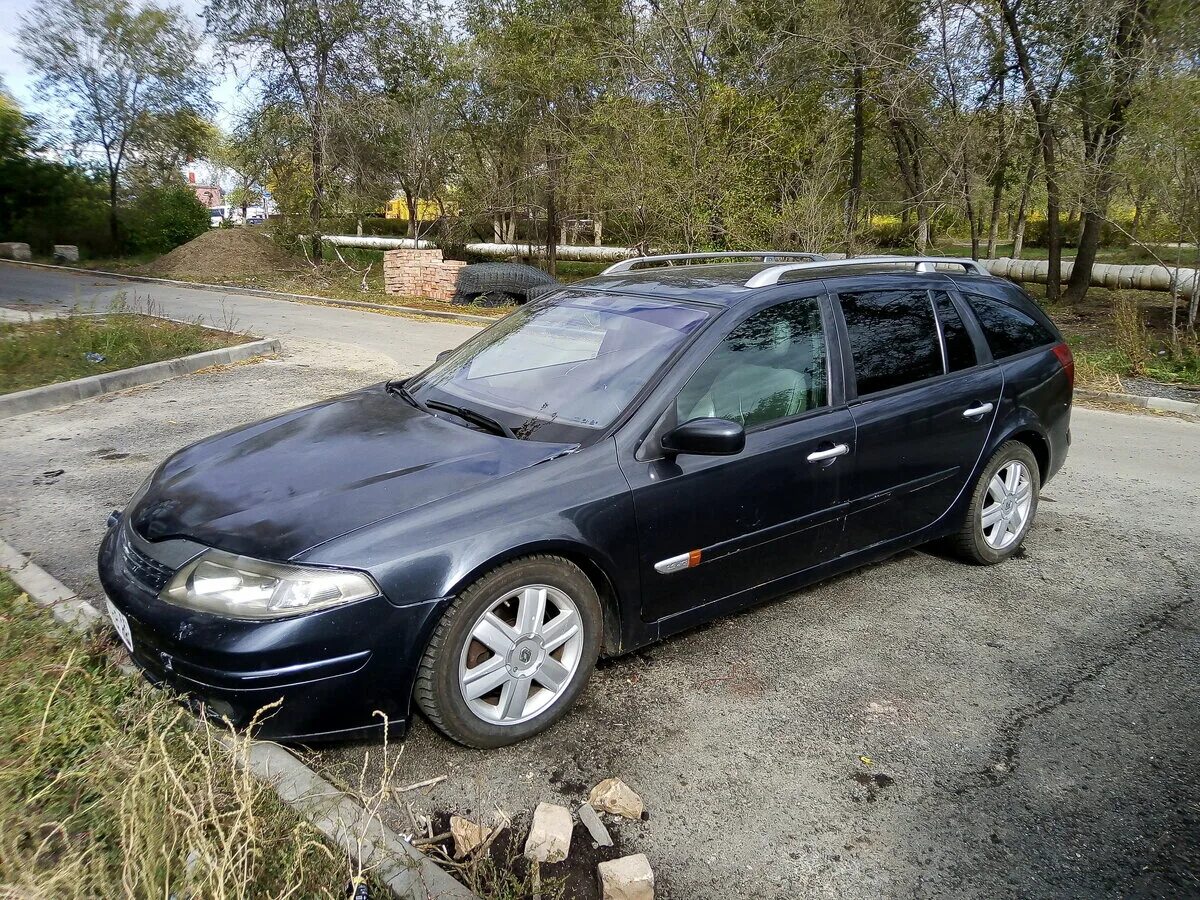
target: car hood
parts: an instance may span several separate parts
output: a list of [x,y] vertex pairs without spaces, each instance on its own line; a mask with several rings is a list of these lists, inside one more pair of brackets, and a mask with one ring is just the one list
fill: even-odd
[[421,411],[379,385],[217,435],[185,448],[166,461],[129,514],[134,528],[151,541],[181,536],[236,553],[284,561],[331,539],[539,463],[576,446],[509,439],[476,430]]

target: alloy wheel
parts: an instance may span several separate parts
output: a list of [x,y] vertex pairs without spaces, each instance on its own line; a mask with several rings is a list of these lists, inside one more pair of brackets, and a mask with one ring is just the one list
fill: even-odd
[[1031,473],[1024,463],[1018,460],[1009,460],[996,473],[989,482],[981,514],[981,522],[985,541],[993,550],[1004,550],[1020,538],[1027,526],[1033,499],[1033,490]]
[[474,623],[460,655],[458,674],[460,691],[470,710],[483,721],[498,725],[515,725],[530,720],[548,709],[569,687],[578,668],[584,646],[582,620],[575,602],[562,590],[542,583],[518,587],[496,600]]

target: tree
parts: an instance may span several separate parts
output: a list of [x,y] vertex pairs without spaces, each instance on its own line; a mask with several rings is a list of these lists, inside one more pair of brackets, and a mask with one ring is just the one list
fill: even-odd
[[71,112],[70,128],[78,153],[97,148],[101,151],[108,189],[110,235],[114,245],[119,243],[118,201],[121,178],[128,160],[157,136],[164,118],[200,111],[207,103],[208,82],[197,59],[198,37],[177,8],[149,5],[136,9],[125,0],[65,0],[59,5],[38,7],[20,32],[20,51],[38,75],[41,89]]
[[332,162],[329,153],[335,130],[340,126],[338,98],[348,96],[350,84],[374,77],[365,65],[369,59],[369,35],[394,18],[392,0],[211,0],[204,10],[209,29],[232,56],[253,59],[266,105],[289,108],[292,120],[301,132],[307,158],[308,226],[314,260],[322,258],[321,225]]

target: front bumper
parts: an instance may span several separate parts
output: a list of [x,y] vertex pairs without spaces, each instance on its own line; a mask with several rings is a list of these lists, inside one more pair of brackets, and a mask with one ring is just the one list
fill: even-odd
[[[398,607],[382,596],[283,620],[248,622],[188,610],[159,600],[154,585],[155,572],[145,561],[164,554],[136,535],[123,517],[110,528],[101,544],[98,561],[100,580],[109,599],[128,620],[133,642],[132,659],[150,681],[175,689],[188,704],[241,730],[252,725],[256,736],[277,741],[332,740],[368,736],[387,727],[391,734],[402,736],[410,716],[411,688],[420,656],[446,601],[442,599]],[[140,552],[131,556],[127,546],[135,546]]]

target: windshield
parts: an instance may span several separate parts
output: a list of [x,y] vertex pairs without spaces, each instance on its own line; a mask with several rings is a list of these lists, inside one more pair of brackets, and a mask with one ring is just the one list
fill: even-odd
[[506,425],[518,438],[581,442],[612,424],[663,363],[708,318],[703,309],[639,298],[597,296],[582,292],[568,292],[518,310],[462,346],[409,383],[408,388],[423,402],[436,401],[483,413]]

